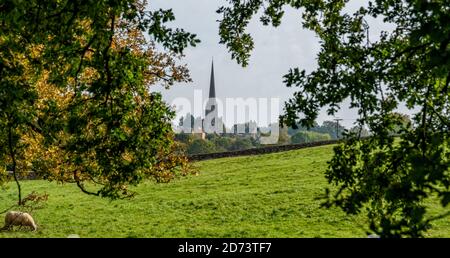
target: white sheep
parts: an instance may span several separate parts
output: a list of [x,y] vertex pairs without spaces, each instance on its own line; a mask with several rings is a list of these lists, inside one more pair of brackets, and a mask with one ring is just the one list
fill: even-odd
[[3,228],[2,229],[10,230],[13,226],[18,226],[23,227],[21,226],[29,227],[33,229],[33,231],[36,231],[37,227],[31,215],[27,213],[23,212],[14,211],[10,211],[6,213],[5,220],[5,224]]

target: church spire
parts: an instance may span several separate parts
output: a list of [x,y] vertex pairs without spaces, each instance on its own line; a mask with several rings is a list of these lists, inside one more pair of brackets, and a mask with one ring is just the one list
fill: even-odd
[[215,87],[214,70],[214,64],[212,59],[211,74],[210,81],[209,98],[215,98]]
[[210,86],[209,93],[209,97],[205,110],[205,118],[203,121],[203,130],[207,133],[219,132],[223,130],[222,124],[221,121],[218,116],[218,112],[216,100],[215,88],[214,67],[214,63],[212,59],[211,69]]

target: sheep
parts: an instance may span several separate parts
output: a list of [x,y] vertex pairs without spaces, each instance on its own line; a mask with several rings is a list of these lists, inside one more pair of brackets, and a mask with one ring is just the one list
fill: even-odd
[[27,213],[23,212],[14,211],[10,211],[6,213],[5,220],[5,224],[3,228],[2,229],[10,230],[13,226],[18,226],[22,227],[23,226],[32,228],[34,232],[35,231],[37,230],[37,227],[31,215]]

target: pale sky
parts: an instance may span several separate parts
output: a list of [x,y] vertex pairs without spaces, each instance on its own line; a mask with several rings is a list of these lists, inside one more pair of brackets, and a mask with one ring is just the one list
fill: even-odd
[[[185,52],[185,57],[181,60],[188,65],[193,82],[176,84],[167,90],[157,86],[154,90],[162,92],[165,101],[171,104],[175,98],[183,97],[194,101],[194,90],[203,90],[204,99],[208,95],[209,86],[211,59],[214,57],[216,94],[217,98],[224,100],[226,98],[280,98],[280,112],[282,112],[283,102],[292,97],[295,88],[288,88],[284,85],[282,76],[286,74],[290,68],[297,67],[301,70],[312,71],[316,66],[316,55],[319,49],[318,40],[313,33],[302,28],[301,23],[300,12],[293,9],[287,9],[280,27],[274,28],[270,26],[264,26],[255,18],[248,27],[248,31],[254,37],[255,47],[247,67],[243,68],[232,59],[230,54],[224,45],[219,44],[218,30],[220,15],[215,12],[220,6],[228,3],[224,0],[150,0],[149,9],[172,9],[177,19],[170,26],[179,27],[196,34],[202,42],[195,47],[189,47]],[[342,122],[344,126],[350,127],[356,118],[356,110],[350,110],[343,105],[337,117],[345,119]],[[380,30],[389,30],[389,24],[384,24],[379,20],[372,20],[371,25],[372,31],[371,40],[375,40]],[[325,120],[333,119],[323,110],[320,114],[317,122],[321,123]],[[363,1],[354,1],[349,9],[353,10]],[[277,120],[278,114],[272,114],[272,123]],[[225,121],[228,127],[233,123],[229,121]]]

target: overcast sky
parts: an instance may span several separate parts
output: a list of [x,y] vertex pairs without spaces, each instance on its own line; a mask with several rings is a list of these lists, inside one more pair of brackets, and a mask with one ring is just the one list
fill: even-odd
[[[270,26],[263,26],[256,18],[249,24],[248,30],[254,38],[255,48],[252,53],[248,67],[244,68],[237,64],[235,60],[231,60],[231,56],[224,45],[219,44],[218,25],[217,20],[221,18],[216,12],[219,6],[227,3],[223,0],[150,0],[149,9],[172,9],[177,19],[170,26],[183,28],[188,31],[197,35],[201,42],[197,47],[188,48],[182,61],[188,65],[193,82],[191,83],[176,84],[168,90],[158,87],[153,90],[161,91],[165,100],[171,104],[175,98],[183,97],[194,100],[194,90],[202,89],[205,99],[208,94],[211,62],[214,57],[216,92],[216,96],[221,99],[228,98],[280,98],[280,113],[284,102],[291,97],[295,89],[287,88],[283,83],[282,76],[288,72],[289,68],[296,67],[310,71],[316,67],[316,55],[319,49],[318,40],[313,33],[302,28],[299,10],[287,9],[281,26],[277,28]],[[356,111],[344,107],[336,116],[342,118],[344,126],[350,127],[356,118]],[[373,35],[371,39],[375,38],[381,29],[389,29],[389,25],[383,24],[379,21],[372,21],[371,27]],[[325,120],[334,119],[322,111],[317,122],[321,123]],[[272,115],[272,120],[276,120],[278,115]],[[228,126],[233,122],[225,121]],[[360,5],[362,1],[353,1]],[[349,8],[354,9],[354,4]]]

